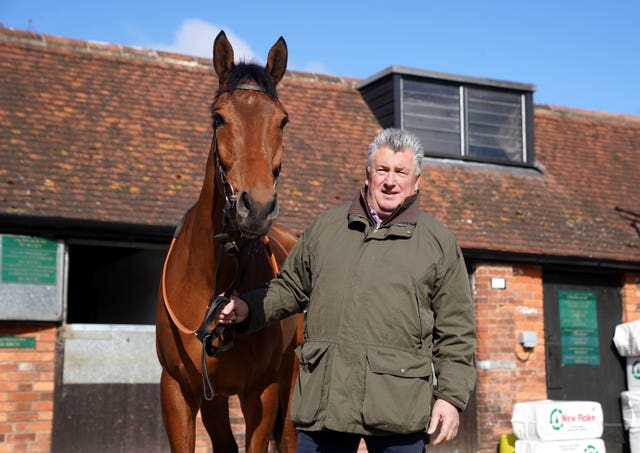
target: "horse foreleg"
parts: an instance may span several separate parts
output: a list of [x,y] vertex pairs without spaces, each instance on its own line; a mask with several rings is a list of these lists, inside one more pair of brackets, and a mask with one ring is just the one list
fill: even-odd
[[172,453],[190,453],[194,452],[195,446],[195,419],[197,412],[197,407],[193,407],[189,405],[182,392],[179,383],[169,375],[168,371],[162,370],[160,385],[161,391],[161,401],[162,415]]
[[214,452],[231,453],[238,452],[238,447],[231,428],[229,416],[229,398],[225,396],[216,396],[210,401],[203,400],[201,410],[202,420],[211,440]]
[[260,393],[255,393],[239,395],[242,410],[245,421],[246,433],[246,453],[263,453],[267,452],[271,436],[277,415],[278,405],[278,383],[271,383]]

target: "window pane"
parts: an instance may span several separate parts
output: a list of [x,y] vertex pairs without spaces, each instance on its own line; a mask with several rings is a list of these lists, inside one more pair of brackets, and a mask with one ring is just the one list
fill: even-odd
[[441,155],[460,156],[460,94],[458,86],[443,84],[432,83],[420,80],[403,79],[403,126],[417,135],[422,141],[425,151],[425,155]]
[[488,89],[467,88],[468,156],[497,160],[506,160],[518,162],[523,162],[523,143],[521,95],[517,93],[502,92]]
[[460,150],[459,135],[450,133],[434,131],[435,130],[426,130],[411,128],[412,129],[406,128],[415,134],[421,141],[425,150],[425,155],[435,155],[460,156]]

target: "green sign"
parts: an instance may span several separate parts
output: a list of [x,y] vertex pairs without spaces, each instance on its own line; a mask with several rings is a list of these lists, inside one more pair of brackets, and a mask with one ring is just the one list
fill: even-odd
[[36,341],[35,337],[24,337],[8,336],[0,337],[0,348],[10,348],[35,349],[36,345]]
[[55,285],[57,272],[57,242],[41,238],[22,236],[2,235],[1,279],[2,283],[13,283],[47,285]]
[[600,365],[599,342],[596,295],[594,291],[581,291],[559,290],[558,295],[560,318],[562,365]]

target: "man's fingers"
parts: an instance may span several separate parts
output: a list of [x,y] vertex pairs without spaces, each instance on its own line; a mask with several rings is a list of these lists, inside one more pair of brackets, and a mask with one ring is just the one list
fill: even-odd
[[[448,423],[443,422],[441,426],[440,425],[440,430],[436,438],[432,442],[433,445],[437,445],[444,442],[449,441],[453,439],[457,436],[457,428],[453,427]],[[431,431],[430,434],[434,434]]]
[[[437,435],[435,439],[431,440],[433,445],[437,445],[445,441],[447,436],[446,428],[444,423],[439,423],[442,421],[439,419],[433,419],[430,425],[430,435],[436,432],[439,424],[440,424],[440,428]],[[435,422],[435,428],[433,426]]]
[[449,441],[453,439],[457,436],[459,425],[459,414],[456,408],[451,403],[438,399],[434,404],[432,411],[432,416],[427,433],[431,435],[437,432],[439,424],[439,431],[432,443],[433,445],[437,445],[443,442]]
[[242,322],[249,316],[249,309],[245,301],[238,297],[232,295],[229,302],[220,310],[218,317],[218,322],[222,324],[230,324]]
[[427,432],[430,435],[434,433],[437,429],[439,421],[441,421],[437,418],[435,417],[432,417],[429,424]]
[[228,324],[233,322],[235,318],[235,305],[233,299],[224,306],[223,306],[219,313],[218,318],[218,322],[224,324]]

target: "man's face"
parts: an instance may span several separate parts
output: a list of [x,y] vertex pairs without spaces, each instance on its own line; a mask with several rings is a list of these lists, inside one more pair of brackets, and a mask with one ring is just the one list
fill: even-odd
[[365,182],[368,186],[367,199],[370,206],[375,209],[381,219],[385,219],[408,197],[416,193],[418,189],[418,184],[420,175],[416,175],[416,169],[412,150],[402,150],[395,152],[387,147],[380,147],[373,157],[370,170],[367,175]]

